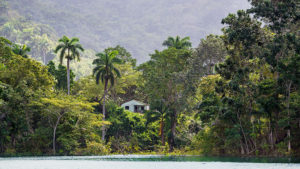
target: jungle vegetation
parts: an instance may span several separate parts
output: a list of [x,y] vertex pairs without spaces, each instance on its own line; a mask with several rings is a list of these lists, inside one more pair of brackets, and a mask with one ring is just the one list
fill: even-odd
[[[209,35],[201,40],[198,46],[193,48],[189,37],[171,36],[162,41],[162,49],[153,51],[150,55],[150,60],[138,65],[128,50],[121,46],[107,46],[105,50],[96,52],[87,49],[80,43],[79,38],[63,36],[60,40],[50,26],[33,23],[23,18],[19,20],[8,20],[9,8],[6,1],[0,0],[0,35],[0,42],[0,156],[33,155],[94,155],[139,153],[211,155],[234,156],[300,156],[300,7],[299,0],[249,0],[251,8],[247,10],[240,10],[229,15],[221,21],[224,26],[221,35]],[[125,110],[119,105],[134,99],[150,104],[150,110],[143,113],[136,113]],[[69,64],[76,64],[77,68],[74,72]],[[82,62],[87,62],[90,67],[81,67]],[[32,53],[31,48],[40,50],[36,53]],[[25,43],[20,45],[18,39],[23,39]],[[79,58],[88,58],[83,61]],[[67,61],[66,67],[63,59]]]

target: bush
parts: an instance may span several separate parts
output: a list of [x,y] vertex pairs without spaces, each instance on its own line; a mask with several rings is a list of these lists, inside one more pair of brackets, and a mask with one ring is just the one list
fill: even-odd
[[87,142],[87,147],[85,148],[81,148],[75,149],[77,150],[73,153],[76,155],[108,155],[111,151],[110,145],[109,144],[105,145],[105,144],[93,141],[91,142]]

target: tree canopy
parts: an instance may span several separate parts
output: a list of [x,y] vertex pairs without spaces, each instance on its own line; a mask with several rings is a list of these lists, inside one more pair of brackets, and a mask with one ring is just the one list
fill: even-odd
[[[183,154],[217,156],[269,157],[300,156],[300,89],[300,62],[299,3],[295,0],[249,0],[252,8],[228,14],[221,22],[224,26],[220,35],[211,34],[199,40],[199,44],[194,49],[189,37],[171,36],[161,43],[161,49],[151,52],[149,61],[137,65],[127,48],[119,45],[108,47],[112,45],[88,36],[81,38],[85,44],[87,38],[95,39],[94,44],[103,44],[106,48],[97,53],[90,49],[84,50],[78,39],[64,36],[57,41],[56,33],[49,27],[11,12],[6,5],[17,1],[0,1],[0,20],[0,44],[0,156],[39,155],[95,155],[141,153],[182,155]],[[140,105],[133,105],[135,110],[131,112],[123,103],[136,100]],[[62,64],[64,59],[68,60],[66,67]],[[102,36],[104,31],[98,31],[97,35]],[[82,62],[70,62],[82,58]],[[65,22],[70,22],[66,14]],[[161,5],[165,2],[155,2]],[[60,24],[60,29],[66,29]],[[151,29],[142,26],[141,29]],[[117,2],[109,2],[113,5]],[[136,34],[142,33],[136,30]]]

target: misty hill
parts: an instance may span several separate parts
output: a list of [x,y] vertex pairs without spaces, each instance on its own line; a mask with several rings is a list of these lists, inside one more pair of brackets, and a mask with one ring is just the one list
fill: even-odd
[[110,46],[122,45],[137,59],[139,63],[143,62],[149,58],[149,53],[152,53],[154,49],[160,49],[163,41],[169,36],[190,36],[194,46],[198,45],[200,39],[211,33],[220,33],[220,29],[223,27],[220,22],[222,18],[226,17],[229,13],[235,12],[239,9],[245,9],[249,7],[247,0],[8,0],[8,7],[18,12],[18,14],[35,23],[51,26],[57,34],[55,38],[60,37],[63,35],[79,37],[85,48],[90,48],[96,51],[100,51]]

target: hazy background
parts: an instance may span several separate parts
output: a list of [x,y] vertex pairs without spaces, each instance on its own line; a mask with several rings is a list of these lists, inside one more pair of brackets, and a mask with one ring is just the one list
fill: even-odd
[[19,15],[24,16],[27,20],[31,20],[37,23],[47,24],[54,29],[58,37],[65,35],[72,37],[75,36],[80,38],[81,42],[86,48],[90,48],[96,51],[101,51],[105,48],[118,45],[123,46],[141,63],[149,59],[149,53],[156,49],[161,49],[162,42],[169,36],[190,36],[194,46],[197,46],[201,39],[210,34],[219,34],[222,27],[221,19],[225,17],[230,13],[234,13],[239,9],[245,9],[249,7],[247,0],[7,0],[11,9],[18,11]]

